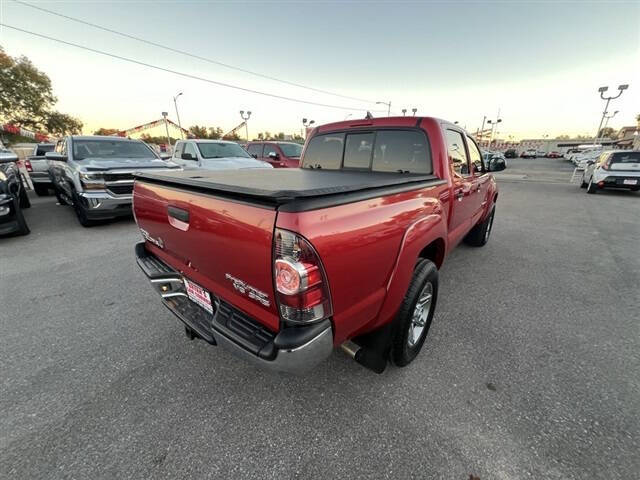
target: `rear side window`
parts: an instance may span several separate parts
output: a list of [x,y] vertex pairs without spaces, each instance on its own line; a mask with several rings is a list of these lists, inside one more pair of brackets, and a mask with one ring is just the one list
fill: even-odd
[[376,133],[375,144],[372,167],[372,171],[387,172],[396,172],[400,171],[404,172],[425,174],[432,173],[432,162],[427,142],[426,136],[423,132],[414,130],[409,131],[399,130],[381,130]]
[[184,143],[182,142],[178,142],[175,147],[173,157],[176,158],[181,158],[184,146]]
[[341,168],[345,133],[335,133],[331,134],[318,135],[311,139],[306,149],[304,156],[304,166],[308,168],[314,168],[331,169],[336,170]]
[[462,134],[457,131],[451,130],[447,130],[446,133],[447,144],[449,160],[455,174],[459,176],[468,176],[470,173],[469,164],[462,135]]
[[640,163],[640,152],[636,151],[635,152],[616,152],[612,154],[610,163],[613,164],[638,163]]
[[247,147],[247,151],[250,155],[254,156],[261,157],[262,155],[263,144],[252,144]]
[[36,156],[44,156],[46,152],[48,152],[53,151],[54,147],[53,143],[50,145],[38,145],[37,148],[36,152]]

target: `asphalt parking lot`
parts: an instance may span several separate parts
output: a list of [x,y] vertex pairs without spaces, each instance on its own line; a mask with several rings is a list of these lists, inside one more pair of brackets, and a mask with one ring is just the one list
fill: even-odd
[[[53,197],[35,199],[26,216],[32,231],[30,236],[0,239],[0,362],[3,380],[0,398],[0,478],[381,478],[504,479],[637,478],[640,465],[640,334],[638,309],[640,305],[640,193],[602,192],[592,196],[565,182],[572,168],[560,160],[514,160],[503,174],[492,240],[482,249],[460,246],[448,259],[441,273],[440,297],[433,327],[422,354],[407,369],[390,368],[381,376],[369,372],[338,352],[308,376],[296,377],[257,370],[221,349],[185,338],[181,324],[166,311],[133,260],[133,247],[140,237],[132,220],[126,219],[86,230],[78,225],[71,209],[57,206]],[[518,180],[518,171],[540,172]]]

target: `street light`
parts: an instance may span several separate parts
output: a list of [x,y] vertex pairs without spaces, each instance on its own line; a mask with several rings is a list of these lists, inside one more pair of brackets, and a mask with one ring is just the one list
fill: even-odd
[[184,139],[180,118],[177,105],[177,98],[184,94],[182,93],[184,92],[180,92],[175,96],[173,98],[174,104],[178,123],[180,130],[181,139]]
[[252,112],[251,111],[247,111],[245,116],[245,111],[242,110],[238,113],[240,113],[241,117],[245,123],[246,140],[249,141],[248,130],[248,120],[250,117]]
[[162,117],[163,115],[165,125],[167,140],[169,147],[171,146],[171,143],[168,128],[168,124],[167,120],[168,112],[162,112]]
[[414,116],[415,116],[417,112],[417,108],[412,108],[413,117]]
[[488,119],[487,122],[487,123],[491,125],[491,129],[488,146],[490,146],[493,138],[494,128],[497,124],[502,122],[502,119],[498,118],[495,120]]
[[403,114],[403,116],[406,116],[407,109],[405,108],[404,108],[401,110]]
[[386,105],[388,108],[388,116],[390,116],[391,101],[387,102],[379,101],[375,103],[377,104]]
[[622,84],[618,86],[619,93],[615,96],[611,96],[605,97],[604,92],[608,91],[608,86],[599,87],[598,91],[600,94],[601,99],[606,100],[606,104],[601,119],[598,129],[594,138],[593,145],[597,144],[598,135],[600,134],[603,122],[605,118],[608,108],[609,104],[611,100],[619,98],[622,94],[624,90],[628,89],[629,85],[627,84]]
[[614,114],[609,115],[605,115],[605,123],[603,129],[603,130],[607,128],[608,123],[609,119],[613,118],[619,111],[617,110],[612,113]]

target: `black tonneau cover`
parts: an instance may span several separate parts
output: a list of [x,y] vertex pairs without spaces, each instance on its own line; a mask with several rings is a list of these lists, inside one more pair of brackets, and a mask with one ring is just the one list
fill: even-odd
[[434,175],[361,171],[327,170],[290,168],[260,169],[255,168],[226,171],[194,170],[175,172],[156,172],[152,173],[138,172],[135,175],[137,179],[179,187],[188,187],[200,191],[246,197],[267,203],[283,204],[298,199],[344,194],[388,187],[417,184],[438,180]]

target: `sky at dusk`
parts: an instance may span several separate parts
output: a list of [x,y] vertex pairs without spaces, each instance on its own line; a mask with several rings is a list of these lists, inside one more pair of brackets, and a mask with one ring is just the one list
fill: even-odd
[[260,131],[299,133],[303,116],[321,123],[363,116],[367,109],[382,117],[377,101],[392,101],[391,112],[417,107],[418,114],[441,117],[462,124],[471,132],[480,126],[484,115],[494,119],[499,109],[503,122],[498,130],[500,138],[525,138],[564,134],[594,134],[605,103],[598,98],[597,88],[607,84],[612,91],[623,82],[631,86],[608,110],[620,110],[609,126],[635,125],[635,116],[640,113],[640,2],[468,1],[435,2],[325,1],[304,2],[158,1],[30,1],[34,5],[255,72],[365,100],[360,101],[323,94],[261,78],[157,48],[41,12],[9,0],[0,0],[1,23],[200,77],[276,94],[341,107],[331,108],[291,102],[227,88],[130,63],[4,28],[0,29],[0,45],[12,56],[26,55],[52,79],[59,110],[81,118],[87,134],[99,127],[124,129],[159,118],[163,110],[175,119],[172,96],[182,91],[179,104],[182,123],[231,128],[241,121],[238,110],[251,110],[250,136]]

